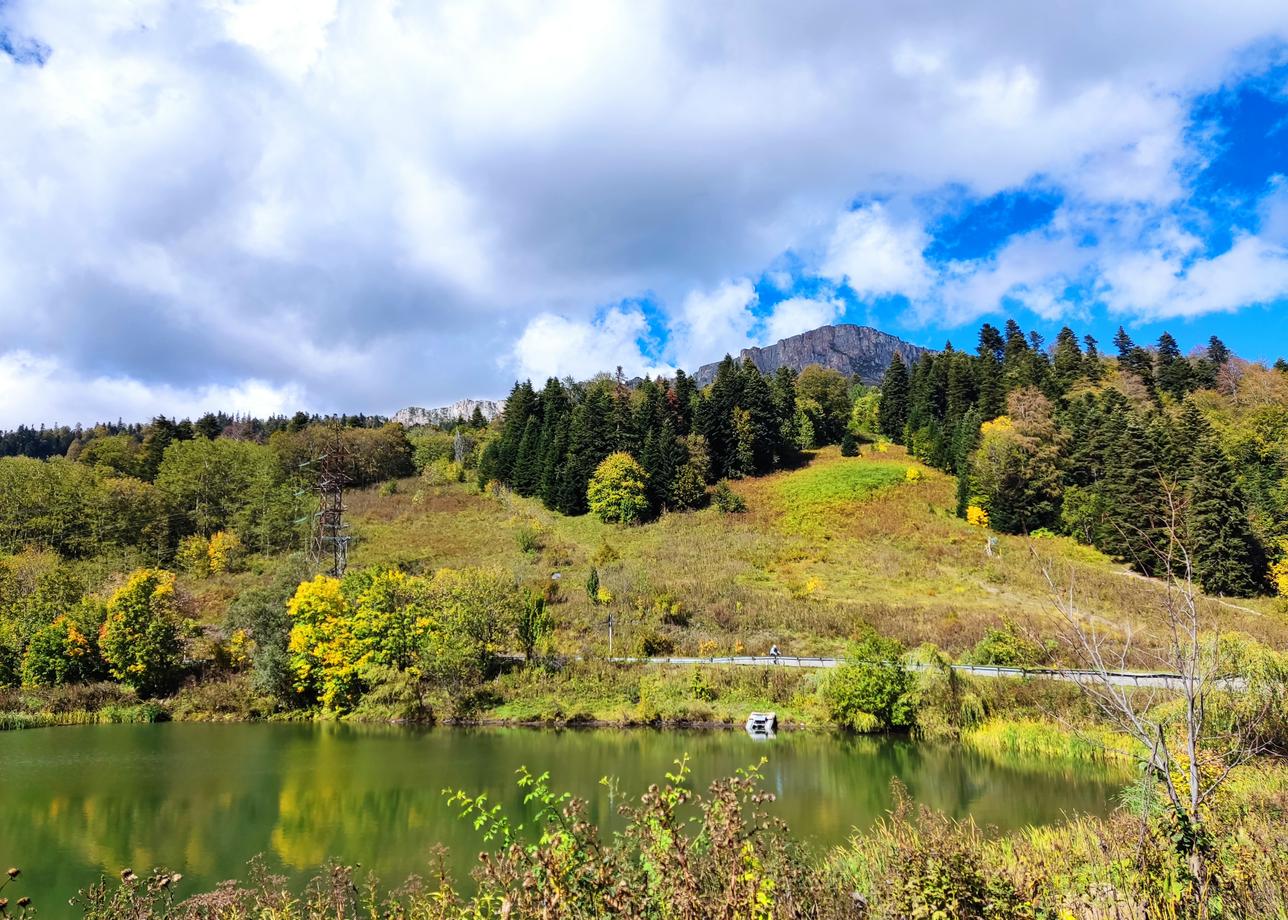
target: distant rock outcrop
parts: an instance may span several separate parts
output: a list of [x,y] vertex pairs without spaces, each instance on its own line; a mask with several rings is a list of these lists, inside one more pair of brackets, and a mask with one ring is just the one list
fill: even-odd
[[501,413],[502,405],[495,400],[462,399],[446,407],[434,408],[408,407],[395,413],[392,420],[408,427],[450,424],[458,419],[470,420],[476,407],[489,422]]
[[[798,371],[811,364],[817,364],[849,376],[857,375],[864,384],[879,385],[896,352],[908,364],[914,363],[929,350],[873,328],[848,324],[825,326],[781,340],[773,345],[742,349],[737,360],[748,359],[763,373],[769,374],[781,367],[786,366]],[[707,386],[714,378],[719,362],[701,366],[694,376],[699,385]]]

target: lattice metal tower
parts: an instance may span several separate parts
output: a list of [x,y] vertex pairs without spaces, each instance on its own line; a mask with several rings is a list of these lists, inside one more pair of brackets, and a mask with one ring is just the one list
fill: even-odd
[[317,481],[318,509],[315,514],[311,552],[315,565],[331,564],[327,574],[338,578],[343,576],[347,567],[348,526],[343,520],[344,505],[343,498],[344,487],[349,481],[347,452],[342,438],[340,426],[333,427],[333,437],[328,449],[318,459],[318,477]]

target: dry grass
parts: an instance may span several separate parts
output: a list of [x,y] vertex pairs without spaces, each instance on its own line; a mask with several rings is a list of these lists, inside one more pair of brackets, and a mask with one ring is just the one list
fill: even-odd
[[[591,517],[567,518],[548,511],[533,499],[479,495],[470,484],[431,486],[407,479],[392,496],[369,490],[350,499],[355,538],[351,559],[354,565],[396,564],[412,569],[473,565],[502,567],[527,584],[543,585],[559,572],[562,598],[553,606],[561,651],[576,652],[604,646],[606,609],[590,604],[583,587],[592,564],[614,599],[610,607],[617,624],[616,651],[628,651],[642,634],[661,635],[680,653],[720,654],[739,650],[762,651],[775,642],[787,653],[814,654],[837,652],[866,624],[913,645],[931,641],[955,655],[965,652],[990,628],[1008,621],[1038,637],[1053,637],[1058,624],[1038,558],[1049,560],[1060,579],[1074,578],[1087,613],[1111,624],[1128,624],[1148,637],[1160,587],[1069,538],[1030,539],[1001,536],[996,556],[986,554],[986,534],[954,517],[954,480],[909,460],[898,447],[876,456],[843,459],[834,448],[820,451],[802,468],[732,484],[748,503],[748,513],[724,516],[714,509],[667,516],[643,528],[605,525]],[[1242,630],[1288,648],[1288,620],[1268,602],[1216,607],[1220,628]],[[653,601],[666,591],[679,598],[691,617],[686,627],[663,624],[653,609]],[[543,549],[524,553],[517,538],[520,528],[536,528]],[[919,481],[906,480],[909,466],[920,469]]]

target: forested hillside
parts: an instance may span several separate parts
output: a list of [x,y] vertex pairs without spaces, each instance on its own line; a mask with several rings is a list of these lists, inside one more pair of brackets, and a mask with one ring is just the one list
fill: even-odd
[[[256,713],[313,708],[353,710],[387,699],[512,711],[543,690],[497,680],[504,655],[543,649],[592,655],[604,651],[608,619],[629,651],[705,653],[782,645],[833,654],[862,629],[982,661],[1047,662],[1048,596],[1025,543],[1072,567],[1097,610],[1122,623],[1153,605],[1150,582],[1127,578],[1115,559],[1152,575],[1158,543],[1178,533],[1193,550],[1194,575],[1209,593],[1230,596],[1288,594],[1288,369],[1242,362],[1215,340],[1185,357],[1169,336],[1147,349],[1120,335],[1116,357],[1064,329],[1051,349],[1014,325],[982,328],[977,349],[926,353],[911,368],[896,359],[879,390],[816,365],[764,375],[750,363],[725,359],[707,388],[683,374],[629,384],[620,375],[514,386],[501,417],[411,430],[365,418],[252,420],[213,416],[190,423],[105,426],[77,433],[61,456],[0,458],[0,684],[76,694],[105,678],[146,699],[188,684],[173,711]],[[351,570],[345,580],[321,579],[302,553],[316,509],[317,459],[338,449],[346,455]],[[1284,629],[1274,601],[1256,599],[1220,607],[1229,627],[1278,644]],[[633,677],[590,708],[615,713],[642,691]]]
[[808,448],[841,441],[845,454],[884,439],[906,445],[912,456],[958,477],[957,514],[1006,533],[1066,533],[1151,575],[1165,530],[1183,528],[1194,548],[1194,573],[1210,593],[1246,596],[1271,590],[1270,563],[1283,555],[1288,529],[1288,366],[1281,360],[1273,369],[1238,360],[1216,337],[1187,357],[1169,333],[1147,349],[1119,330],[1115,357],[1103,357],[1094,340],[1063,328],[1052,348],[1011,321],[1003,331],[984,324],[975,350],[926,353],[910,369],[896,353],[878,393],[819,366],[764,375],[750,363],[724,359],[709,387],[701,390],[683,373],[629,387],[619,377],[569,385],[551,378],[539,393],[526,381],[511,391],[498,438],[485,449],[478,472],[480,485],[494,479],[567,515],[596,510],[593,494],[604,496],[602,517],[631,522],[702,505],[709,483],[761,474],[793,464]]
[[1194,574],[1210,593],[1246,596],[1268,590],[1268,559],[1281,556],[1288,531],[1288,366],[1281,361],[1272,369],[1236,359],[1217,338],[1187,358],[1166,332],[1152,349],[1139,346],[1121,329],[1115,339],[1117,358],[1105,360],[1089,337],[1082,348],[1072,330],[1064,328],[1049,353],[1037,335],[1027,337],[1013,321],[1002,331],[985,324],[974,354],[951,349],[923,357],[912,370],[897,361],[883,382],[878,429],[927,463],[958,476],[958,511],[1005,533],[1063,532],[1153,575],[1169,528],[1182,531],[1192,549]]

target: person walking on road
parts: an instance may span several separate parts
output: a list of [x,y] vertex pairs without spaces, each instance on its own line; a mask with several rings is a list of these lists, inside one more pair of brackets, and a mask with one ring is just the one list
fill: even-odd
[[772,644],[769,652],[770,656],[774,661],[776,663],[780,656],[780,650],[776,644]]

